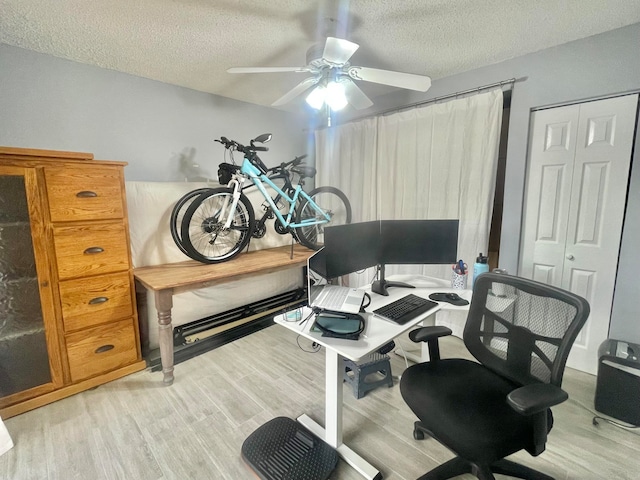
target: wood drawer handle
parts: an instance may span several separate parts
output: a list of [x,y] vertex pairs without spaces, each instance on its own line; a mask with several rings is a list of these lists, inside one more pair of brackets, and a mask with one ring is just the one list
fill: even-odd
[[81,191],[77,193],[76,192],[76,197],[81,198],[91,198],[96,197],[98,196],[96,192],[90,191]]
[[106,352],[115,348],[114,345],[110,344],[108,344],[97,348],[94,353],[98,354]]
[[83,254],[96,254],[104,252],[104,249],[101,247],[91,247],[84,250]]
[[99,304],[107,302],[110,299],[107,297],[96,297],[92,299],[88,302],[91,305]]

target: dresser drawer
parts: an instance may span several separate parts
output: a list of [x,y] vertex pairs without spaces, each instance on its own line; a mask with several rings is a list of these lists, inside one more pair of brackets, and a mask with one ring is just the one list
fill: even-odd
[[67,353],[72,381],[75,382],[122,367],[129,365],[138,359],[138,354],[133,319],[125,320],[69,334],[66,337]]
[[128,272],[123,272],[60,282],[60,291],[64,328],[68,332],[94,326],[103,323],[126,318],[133,315],[130,279]]
[[47,193],[51,218],[52,222],[123,218],[123,194],[120,173],[122,169],[115,167],[99,166],[45,168]]
[[68,279],[77,277],[129,270],[129,254],[124,225],[120,223],[114,224],[98,224],[66,227],[54,226],[54,241],[60,279]]

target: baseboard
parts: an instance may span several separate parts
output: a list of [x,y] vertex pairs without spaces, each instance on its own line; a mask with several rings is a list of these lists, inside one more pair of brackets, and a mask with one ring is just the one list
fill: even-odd
[[[274,324],[273,317],[285,310],[306,304],[306,295],[302,289],[283,295],[280,302],[274,302],[274,296],[262,302],[263,307],[268,304],[269,308],[238,319],[231,321],[226,320],[238,316],[225,312],[208,318],[183,325],[174,329],[174,365],[190,359],[196,356],[268,327]],[[145,357],[148,366],[153,372],[162,370],[160,352],[159,348],[150,351]],[[252,308],[242,307],[238,310],[255,311],[255,305],[252,304]],[[209,329],[205,328],[207,322],[211,325]],[[221,325],[220,322],[221,318],[225,320]]]

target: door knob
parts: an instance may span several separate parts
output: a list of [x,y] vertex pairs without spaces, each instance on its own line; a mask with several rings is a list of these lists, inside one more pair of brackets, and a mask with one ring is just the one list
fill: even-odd
[[570,260],[574,260],[575,257],[571,254],[567,254],[566,257],[566,259]]

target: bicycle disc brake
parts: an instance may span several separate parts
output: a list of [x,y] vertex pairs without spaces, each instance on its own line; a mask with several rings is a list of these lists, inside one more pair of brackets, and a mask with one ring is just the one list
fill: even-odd
[[229,230],[225,229],[223,223],[221,223],[217,217],[210,217],[202,220],[200,227],[203,232],[212,236],[212,240],[210,240],[210,243],[213,243],[217,237],[222,236],[220,237],[229,236]]

